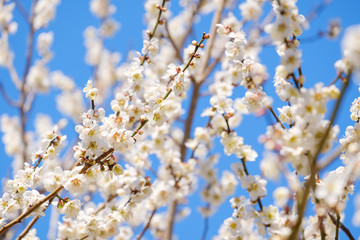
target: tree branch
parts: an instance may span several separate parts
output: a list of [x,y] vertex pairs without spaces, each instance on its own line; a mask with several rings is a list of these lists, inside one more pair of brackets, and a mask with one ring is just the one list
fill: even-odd
[[332,222],[336,225],[338,224],[340,228],[347,236],[350,240],[355,240],[355,239],[348,228],[343,225],[339,219],[339,221],[330,213],[328,213],[329,216]]
[[150,216],[150,217],[147,223],[137,238],[137,240],[140,240],[150,226],[151,222],[151,221],[157,210],[158,209],[154,209]]
[[329,134],[333,124],[339,108],[341,101],[348,86],[350,81],[351,71],[347,76],[345,80],[344,85],[341,91],[340,95],[332,113],[330,121],[327,128],[324,133],[317,149],[316,150],[315,154],[311,160],[310,159],[310,164],[311,172],[309,180],[305,183],[305,188],[302,194],[301,201],[297,203],[299,204],[298,213],[298,217],[295,225],[289,238],[287,239],[296,239],[302,222],[306,207],[308,198],[310,193],[310,188],[314,185],[316,180],[316,176],[318,172],[318,168],[316,168],[316,161],[324,145]]

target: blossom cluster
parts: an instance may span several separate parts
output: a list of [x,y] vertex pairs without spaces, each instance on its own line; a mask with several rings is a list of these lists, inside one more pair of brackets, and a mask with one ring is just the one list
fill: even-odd
[[[233,0],[179,1],[180,11],[171,11],[174,7],[169,0],[148,0],[144,3],[146,28],[143,32],[142,46],[136,50],[128,52],[125,60],[107,41],[116,35],[121,26],[116,19],[117,6],[109,0],[90,0],[89,7],[93,16],[99,20],[99,26],[88,26],[84,31],[85,61],[92,73],[80,84],[61,70],[53,70],[50,65],[55,55],[51,49],[56,36],[48,27],[55,18],[60,0],[37,0],[27,10],[20,2],[0,1],[0,67],[5,68],[19,96],[17,102],[0,87],[1,93],[9,105],[18,109],[20,115],[1,114],[1,132],[6,154],[13,159],[12,171],[4,182],[0,203],[0,239],[39,239],[40,233],[33,227],[37,220],[50,213],[49,239],[140,239],[145,235],[152,238],[170,240],[181,234],[175,230],[175,223],[192,215],[192,211],[198,211],[204,219],[203,240],[207,237],[208,221],[226,206],[232,210],[231,216],[223,216],[213,239],[339,239],[340,230],[352,240],[355,226],[360,226],[360,196],[356,197],[351,226],[347,228],[344,220],[360,175],[360,97],[354,97],[351,106],[342,105],[345,93],[360,70],[360,25],[351,26],[345,32],[342,42],[342,57],[334,65],[337,77],[329,84],[325,82],[309,83],[303,71],[302,36],[313,20],[299,12],[297,0],[247,0],[239,3]],[[9,36],[17,33],[17,23],[13,15],[16,8],[20,9],[30,25],[24,74],[20,77],[16,66]],[[56,95],[56,110],[63,116],[54,125],[52,116],[37,114],[33,129],[30,120],[36,97],[45,94]],[[262,117],[268,120],[266,128],[258,139],[261,146],[250,145],[249,138],[240,131],[244,121],[250,117]],[[341,107],[350,107],[349,117],[353,122],[341,136],[341,127],[335,121]],[[280,65],[270,70],[262,60],[262,49],[271,46]],[[340,33],[339,24],[331,22],[328,32],[318,35],[334,38]],[[214,19],[200,35],[194,30],[203,25],[196,23],[208,15]],[[193,195],[199,195],[202,203],[195,208],[191,203]],[[71,129],[77,137],[63,135]],[[266,83],[272,80],[271,91]],[[24,228],[19,223],[23,221],[28,226]]]

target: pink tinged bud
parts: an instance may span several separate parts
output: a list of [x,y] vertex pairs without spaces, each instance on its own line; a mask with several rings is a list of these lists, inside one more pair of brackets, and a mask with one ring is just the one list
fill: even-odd
[[227,119],[231,118],[233,115],[232,113],[227,113],[226,116]]
[[200,48],[204,48],[204,44],[201,43],[199,46]]
[[203,38],[205,39],[209,39],[210,38],[210,34],[205,34]]
[[146,121],[147,120],[145,116],[141,116],[140,119],[141,124],[142,123]]
[[138,130],[137,132],[140,136],[141,134],[142,136],[143,132],[142,130]]

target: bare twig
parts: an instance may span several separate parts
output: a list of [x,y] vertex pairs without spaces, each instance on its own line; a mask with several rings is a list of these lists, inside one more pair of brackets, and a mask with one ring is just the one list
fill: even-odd
[[271,106],[268,106],[268,108],[276,120],[281,126],[284,130],[285,129],[284,125],[281,123],[280,119],[279,119],[274,111]]
[[[249,173],[247,169],[246,162],[244,158],[241,159],[241,160],[244,170],[245,173],[248,177]],[[263,205],[260,198],[259,199],[258,197],[257,202],[261,211],[263,211]]]
[[0,81],[0,92],[3,96],[6,102],[12,107],[18,107],[18,103],[16,101],[12,100],[10,96],[7,93],[4,88],[2,83]]
[[181,62],[183,62],[183,60],[179,49],[176,45],[169,31],[167,21],[165,24],[165,29],[167,33],[167,37],[169,40],[174,49],[176,54],[176,58]]
[[[209,228],[209,217],[205,217],[204,220],[204,226],[203,233],[201,238],[202,240],[206,240],[207,233]],[[208,207],[209,209],[209,206]]]
[[209,64],[207,68],[206,68],[202,77],[204,78],[202,79],[207,79],[207,78],[213,70],[217,64],[221,61],[223,54],[225,50],[225,47],[223,47],[223,48],[220,52],[220,54],[210,63],[212,64]]
[[182,49],[184,46],[185,42],[187,38],[190,34],[192,32],[194,20],[201,7],[205,0],[199,0],[195,8],[194,9],[190,18],[188,24],[189,25],[187,30],[183,36],[185,36],[178,42],[180,42],[179,47],[179,49]]
[[16,70],[14,67],[13,62],[10,62],[7,66],[7,68],[9,72],[12,82],[13,82],[17,89],[20,89],[22,84],[22,83]]
[[140,240],[150,226],[151,222],[151,221],[157,210],[158,209],[154,209],[151,214],[149,219],[147,223],[137,238],[137,240]]
[[319,160],[319,163],[317,165],[318,171],[322,170],[323,169],[333,162],[335,160],[336,160],[341,153],[341,148],[339,145],[337,148],[332,151],[330,155],[323,158],[324,159]]
[[107,203],[111,202],[111,201],[117,197],[117,194],[112,194],[114,195],[110,195],[108,199],[107,199],[105,203],[95,211],[95,214],[97,214],[104,209],[105,209]]
[[336,225],[338,224],[340,229],[345,233],[350,240],[355,240],[355,239],[348,228],[343,225],[343,222],[342,224],[339,218],[338,220],[330,213],[328,213],[329,216],[332,222]]
[[20,91],[19,109],[20,113],[21,123],[21,138],[23,142],[23,162],[26,162],[27,156],[27,150],[26,129],[26,124],[27,118],[25,108],[25,102],[27,95],[27,85],[26,87],[27,77],[30,69],[33,51],[33,43],[35,30],[33,26],[33,21],[34,9],[37,1],[35,0],[34,0],[32,4],[31,11],[31,16],[29,20],[30,28],[27,40],[27,50],[25,66]]
[[37,221],[40,217],[41,216],[38,216],[34,217],[31,221],[26,227],[23,231],[17,238],[16,240],[20,240],[24,237],[26,236],[26,235]]
[[19,11],[23,17],[26,21],[29,21],[29,14],[26,10],[24,6],[23,6],[19,0],[15,0],[16,6]]

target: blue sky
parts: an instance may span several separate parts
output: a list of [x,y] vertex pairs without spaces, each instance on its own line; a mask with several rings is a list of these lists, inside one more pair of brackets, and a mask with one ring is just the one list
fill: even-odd
[[[54,42],[51,50],[55,53],[54,59],[50,62],[49,67],[52,71],[59,70],[75,80],[79,87],[84,86],[94,70],[84,63],[85,52],[83,32],[88,25],[99,26],[99,20],[92,16],[89,11],[88,1],[63,1],[58,7],[55,21],[50,23],[49,28],[44,31],[54,31]],[[306,79],[305,87],[309,87],[320,81],[329,84],[336,75],[333,65],[335,61],[341,58],[340,40],[342,39],[343,31],[337,41],[323,38],[313,42],[301,44],[303,59],[302,69]],[[106,41],[108,49],[120,52],[125,60],[126,53],[132,49],[140,51],[142,47],[142,32],[145,28],[143,13],[144,13],[143,1],[113,1],[117,8],[117,12],[114,16],[121,24],[120,30],[114,38]],[[313,36],[320,30],[326,30],[329,20],[339,18],[343,29],[351,25],[360,23],[360,1],[354,0],[334,0],[311,24],[310,29],[305,31],[300,40]],[[175,230],[180,239],[200,239],[203,229],[203,220],[196,208],[204,205],[196,193],[188,199],[193,215],[176,225]],[[243,136],[246,144],[252,145],[259,154],[258,161],[262,159],[262,147],[258,142],[258,136],[264,132],[267,122],[264,117],[245,116],[241,125],[238,129],[238,134]],[[10,37],[10,45],[15,54],[15,66],[21,76],[25,61],[26,37],[29,27],[16,9],[14,19],[19,23],[18,33]],[[55,103],[54,96],[57,91],[52,91],[47,94],[37,97],[28,124],[28,129],[33,129],[32,124],[36,113],[46,113],[51,115],[54,123],[62,117],[55,109]],[[343,107],[336,120],[340,127],[339,137],[343,136],[346,126],[354,124],[349,117],[349,107],[354,98],[359,96],[357,81],[353,81],[343,103]],[[269,79],[265,85],[265,89],[271,92],[273,88],[272,80],[275,68],[281,61],[273,47],[265,47],[261,54],[261,62],[266,65],[269,73]],[[232,211],[227,200],[216,214],[210,218],[210,225],[208,237],[216,235],[219,227],[223,220],[231,216]],[[6,70],[0,69],[0,80],[3,84],[5,89],[13,99],[18,99],[18,94],[11,82]],[[0,147],[1,166],[0,171],[1,179],[7,174],[11,160],[5,153],[3,143]],[[209,31],[211,16],[206,16],[195,28],[194,39],[199,39],[204,31]],[[345,225],[349,227],[355,236],[360,236],[360,230],[350,226],[353,209],[353,198],[350,199],[346,212]],[[8,106],[1,95],[0,97],[0,114],[6,113],[11,116],[18,114],[18,110]],[[321,1],[298,1],[299,11],[306,16],[314,4]],[[208,105],[208,97],[200,98],[200,103],[194,126],[203,126],[202,120],[199,116],[201,109]],[[238,160],[234,158],[222,156],[218,165],[218,169],[229,169],[230,164]],[[272,203],[272,191],[276,186],[285,184],[281,182],[269,183],[268,196],[264,201],[265,205]],[[34,226],[41,232],[41,239],[45,239],[47,228],[40,228],[41,224],[46,222],[46,217]],[[258,162],[247,164],[251,174],[259,174]],[[72,123],[65,132],[68,136],[70,142],[75,137]],[[246,192],[239,186],[237,190],[237,196],[242,194],[248,196]],[[176,13],[179,7],[172,3],[171,10]],[[275,108],[282,105],[275,95]],[[214,150],[223,153],[218,143]],[[236,7],[234,13],[237,17],[240,13]],[[184,109],[188,105],[188,101],[184,101]],[[331,168],[335,167],[337,163],[333,164]]]

